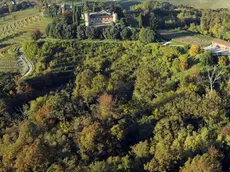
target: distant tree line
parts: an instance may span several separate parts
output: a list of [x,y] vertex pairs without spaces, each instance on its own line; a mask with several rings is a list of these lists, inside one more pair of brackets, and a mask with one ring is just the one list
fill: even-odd
[[114,25],[101,27],[85,26],[78,26],[75,24],[67,25],[69,24],[53,23],[52,23],[47,26],[46,31],[46,35],[53,38],[62,39],[76,39],[80,40],[89,39],[107,39],[116,40],[114,39],[123,40],[140,40],[144,43],[148,43],[152,42],[156,40],[156,32],[149,27],[147,28],[133,28],[122,25]]
[[34,6],[34,4],[30,2],[24,1],[20,3],[16,4],[12,4],[12,2],[10,1],[8,2],[7,2],[0,4],[0,14],[10,13],[13,12],[28,9],[26,8],[30,8]]
[[154,26],[158,29],[170,29],[179,28],[188,30],[206,35],[223,39],[228,40],[230,39],[230,15],[228,10],[224,9],[218,9],[214,10],[210,9],[196,9],[191,7],[183,6],[175,6],[169,3],[162,3],[155,1],[145,1],[144,3],[132,6],[131,9],[140,13],[133,13],[133,17],[138,25],[146,27],[147,26],[151,26],[152,21],[154,21],[154,15],[157,22]]
[[193,23],[190,24],[189,30],[192,30],[190,31],[201,33],[205,35],[210,35],[219,38],[227,40],[230,40],[230,16],[229,11],[223,10],[204,10],[203,12],[202,10],[202,15],[200,19],[200,23],[199,24]]
[[[199,24],[201,15],[201,11],[197,9],[191,7],[175,6],[167,2],[161,3],[157,1],[145,1],[144,3],[132,6],[131,7],[132,10],[136,12],[131,15],[136,21],[139,25],[144,26],[148,26],[155,22],[152,21],[157,21],[157,25],[153,25],[157,28],[160,29],[168,29],[181,27],[183,28],[189,26],[191,22],[192,23]],[[126,13],[129,14],[129,12]]]
[[140,29],[134,28],[122,27],[119,25],[110,26],[106,27],[90,27],[71,25],[65,25],[52,23],[47,27],[46,31],[46,35],[52,37],[52,38],[65,39],[76,39],[80,40],[89,39],[105,39],[132,40],[136,40],[140,39],[144,43],[148,43],[152,42],[156,39],[156,35],[154,31],[149,28],[144,28]]
[[70,5],[68,8],[66,4],[64,6],[64,14],[61,7],[60,9],[60,5],[53,3],[49,4],[49,3],[44,4],[45,6],[45,16],[51,17],[54,18],[59,17],[65,14],[66,13],[71,13],[73,14],[73,18],[76,19],[74,16],[78,16],[78,18],[82,16],[81,15],[82,13],[87,11],[90,12],[95,12],[100,11],[104,9],[109,9],[117,13],[119,18],[125,17],[124,16],[124,15],[121,7],[117,5],[113,4],[100,3],[102,4],[100,5],[99,5],[96,2],[92,4],[97,4],[97,5],[91,5],[90,7],[88,3],[85,3],[83,7],[83,9],[81,6],[72,4],[72,6],[70,9]]

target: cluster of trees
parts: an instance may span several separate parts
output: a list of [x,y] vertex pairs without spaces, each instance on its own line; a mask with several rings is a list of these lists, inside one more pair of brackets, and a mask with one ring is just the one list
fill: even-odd
[[230,31],[229,33],[230,28],[229,24],[230,20],[230,15],[228,10],[224,9],[217,10],[205,9],[196,9],[191,7],[181,6],[175,6],[169,3],[162,3],[155,1],[148,0],[141,4],[135,5],[130,8],[141,13],[134,13],[134,17],[139,26],[153,26],[159,29],[169,29],[176,28],[187,29],[191,31],[223,39],[228,40],[230,39]]
[[8,13],[9,11],[6,5],[4,4],[0,4],[0,13],[1,15],[5,13]]
[[[127,21],[121,17],[119,23],[110,26],[98,27],[89,26],[87,27],[80,25],[81,21],[81,17],[82,9],[78,7],[73,5],[73,9],[72,12],[68,11],[61,15],[60,14],[59,10],[57,5],[53,4],[54,5],[48,6],[46,11],[46,15],[51,16],[58,16],[53,23],[49,24],[46,29],[46,35],[53,38],[64,39],[76,39],[80,40],[89,39],[109,39],[116,40],[114,39],[125,40],[140,40],[144,43],[149,43],[157,40],[157,36],[156,35],[157,19],[153,11],[145,16],[139,15],[139,27],[128,27]],[[121,11],[119,6],[112,6],[115,11]],[[88,10],[89,6],[85,5],[83,10]]]
[[57,5],[53,3],[54,4],[47,4],[45,8],[45,11],[44,16],[51,17],[57,17],[57,16],[62,14],[62,12],[60,6]]
[[[82,6],[72,4],[71,7],[68,5],[64,4],[63,9],[61,8],[60,4],[52,3],[47,3],[43,2],[40,4],[45,4],[45,16],[53,17],[60,17],[63,15],[65,15],[65,13],[71,13],[73,18],[74,23],[79,22],[80,22],[81,14],[84,12],[97,12],[105,9],[109,9],[117,13],[120,18],[124,16],[121,6],[114,3],[98,2],[94,2],[89,4],[86,0],[84,3],[83,9]],[[63,13],[64,10],[64,14]]]
[[[198,45],[179,47],[162,46],[149,40],[155,33],[150,24],[147,28],[141,28],[138,35],[139,41],[96,41],[52,40],[25,41],[22,45],[23,54],[35,63],[35,70],[30,78],[23,80],[15,74],[0,74],[0,171],[82,171],[99,172],[122,171],[126,172],[136,171],[140,172],[177,171],[188,172],[193,171],[197,172],[201,171],[216,172],[229,170],[230,152],[230,111],[229,107],[230,99],[230,71],[229,67],[230,57],[218,57],[212,56],[211,52],[202,50]],[[62,39],[68,32],[61,32],[74,24],[61,25],[52,23],[48,29],[48,34],[59,35]],[[127,27],[118,26],[105,27],[104,34],[111,39],[116,39],[114,28],[119,27],[123,31]],[[80,32],[77,26],[72,34],[79,35],[90,35],[95,32],[86,31],[90,27]],[[35,31],[34,38],[41,36],[39,31]],[[55,29],[49,32],[51,25],[55,25]]]
[[140,13],[134,13],[133,17],[134,17],[139,24],[139,26],[154,26],[155,28],[164,29],[176,28],[180,27],[183,28],[189,26],[191,22],[192,23],[199,24],[200,19],[201,15],[201,11],[197,9],[189,7],[177,6],[175,6],[169,3],[170,2],[165,2],[161,3],[157,1],[153,1],[149,0],[150,1],[145,1],[141,4],[135,5],[131,7],[131,9]]
[[[32,78],[23,82],[16,79],[4,79],[12,84],[4,84],[1,93],[5,95],[7,99],[2,100],[2,109],[1,114],[2,121],[0,145],[1,170],[34,171],[90,171],[94,172],[121,171],[200,171],[220,171],[229,169],[229,118],[230,78],[228,65],[229,57],[215,58],[208,52],[203,52],[199,46],[195,45],[188,47],[168,47],[153,43],[145,45],[137,41],[100,42],[80,41],[62,41],[44,41],[23,43],[23,52],[36,62],[36,70]],[[8,111],[13,107],[18,107],[12,112]],[[65,81],[62,76],[68,77]],[[11,116],[6,114],[17,114]]]
[[[179,27],[186,28],[192,23],[196,25],[200,23],[201,11],[190,7],[176,7],[169,3],[162,3],[155,1],[145,1],[143,4],[135,5],[130,8],[135,11],[133,15],[134,22],[129,16],[126,22],[121,17],[121,30],[118,26],[108,28],[106,33],[113,32],[119,32],[118,29],[122,33],[123,31],[124,38],[127,37],[130,39],[129,36],[132,30],[127,28],[123,29],[124,22],[126,26],[130,25],[132,28],[136,28],[149,27],[153,31],[155,36],[156,29],[175,28]],[[47,29],[47,35],[58,38],[74,38],[83,39],[87,38],[86,34],[82,34],[82,29],[85,32],[89,32],[89,38],[96,38],[102,39],[114,36],[105,36],[106,34],[102,34],[102,29],[96,29],[92,27],[87,29],[86,27],[79,27],[77,30],[77,27],[81,22],[81,15],[82,11],[98,11],[93,8],[85,3],[83,9],[76,6],[73,6],[72,12],[68,11],[61,15],[60,16],[61,12],[57,5],[54,4],[48,7],[47,8],[46,12],[48,16],[59,16],[57,20],[52,24],[49,25]],[[110,8],[118,12],[120,12],[119,16],[125,17],[127,16],[126,11],[122,12],[122,7],[113,5]],[[76,31],[79,30],[81,34],[78,37]],[[64,32],[63,34],[57,33],[61,31]],[[133,30],[136,32],[137,28]],[[116,34],[121,36],[122,34]],[[118,39],[119,36],[115,36]]]
[[33,7],[34,5],[33,3],[25,1],[18,3],[12,4],[12,1],[10,0],[3,3],[0,3],[0,13],[1,15],[7,13],[15,12],[16,11],[25,10],[25,9]]
[[65,24],[57,23],[52,23],[47,26],[46,31],[46,35],[53,38],[64,39],[73,39],[77,38],[78,40],[91,39],[106,39],[117,40],[115,39],[124,40],[136,40],[140,39],[143,42],[148,42],[146,43],[152,42],[156,40],[156,35],[155,31],[150,28],[144,28],[140,29],[136,28],[131,28],[124,26],[120,25],[116,25],[103,27],[95,27],[91,26],[87,27],[83,26],[78,26],[74,24],[69,25]]
[[[59,6],[55,4],[51,4],[49,7],[47,4],[47,8],[46,6],[44,15],[50,17],[55,18],[55,22],[61,22],[70,24],[74,24],[79,25],[81,21],[82,10],[81,7],[74,5],[73,4],[72,11],[64,10],[64,14],[63,11]],[[65,9],[65,5],[63,8]]]
[[89,39],[106,39],[117,40],[115,39],[124,40],[136,40],[140,39],[144,44],[144,42],[149,43],[155,41],[157,37],[156,34],[155,28],[151,27],[144,28],[138,29],[140,28],[135,28],[127,27],[126,21],[122,18],[119,23],[120,24],[114,25],[101,27],[85,26],[78,25],[78,21],[74,23],[74,21],[72,17],[72,22],[68,22],[69,20],[68,18],[64,18],[63,20],[53,22],[46,27],[46,35],[53,38],[64,39],[76,39],[80,40]]
[[[215,10],[207,9],[196,9],[191,7],[181,6],[175,6],[169,3],[161,3],[154,1],[149,0],[141,4],[132,6],[132,9],[142,13],[138,16],[134,16],[138,22],[140,26],[151,26],[151,23],[157,23],[153,25],[159,29],[167,29],[174,28],[189,29],[190,31],[212,36],[223,39],[228,40],[230,39],[230,31],[229,33],[230,28],[229,24],[230,20],[230,15],[228,10],[224,9]],[[156,20],[153,19],[156,18]]]
[[210,35],[219,38],[223,39],[228,40],[230,39],[230,26],[229,24],[230,20],[230,16],[229,11],[223,10],[204,10],[203,9],[202,14],[200,21],[200,24],[191,23],[190,28],[188,28],[192,31],[204,34],[205,35]]

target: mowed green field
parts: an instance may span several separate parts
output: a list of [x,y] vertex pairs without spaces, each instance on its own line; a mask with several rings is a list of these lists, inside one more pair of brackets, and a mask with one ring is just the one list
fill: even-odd
[[210,36],[205,36],[200,34],[194,33],[187,31],[175,29],[173,30],[158,30],[158,32],[165,41],[169,41],[177,44],[186,45],[196,44],[201,46],[204,47],[210,45],[213,39],[214,38],[208,37]]

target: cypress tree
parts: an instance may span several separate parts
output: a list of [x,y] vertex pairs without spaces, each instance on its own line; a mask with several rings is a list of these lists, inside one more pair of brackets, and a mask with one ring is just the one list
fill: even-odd
[[79,25],[80,23],[79,15],[78,12],[79,14],[78,10],[79,11],[76,5],[75,10],[75,16],[76,24]]
[[76,11],[74,10],[76,10],[75,6],[76,5],[72,6],[72,17],[73,23],[76,23],[76,14],[75,16]]
[[95,12],[96,8],[96,4],[97,3],[93,2],[93,12]]
[[80,24],[81,16],[81,7],[80,9],[78,6],[76,15],[77,19],[77,24],[79,25]]
[[85,0],[84,3],[84,12],[88,12],[89,10],[89,8],[87,0]]
[[143,27],[143,21],[141,13],[138,18],[139,26],[139,27]]

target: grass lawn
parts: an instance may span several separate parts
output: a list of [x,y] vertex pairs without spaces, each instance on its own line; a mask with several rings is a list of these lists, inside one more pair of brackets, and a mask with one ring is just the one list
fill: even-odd
[[187,31],[175,29],[173,30],[158,30],[158,32],[162,37],[164,39],[168,41],[170,41],[174,43],[185,45],[192,44],[196,44],[202,46],[202,47],[210,45],[213,39],[213,38],[206,36],[200,34],[194,33]]

